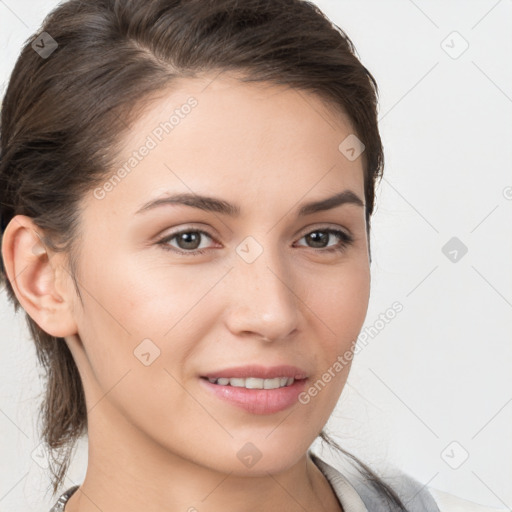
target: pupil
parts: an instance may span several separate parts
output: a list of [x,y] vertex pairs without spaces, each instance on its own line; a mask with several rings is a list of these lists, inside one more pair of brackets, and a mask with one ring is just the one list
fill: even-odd
[[[319,247],[323,247],[325,245],[321,242],[323,242],[327,243],[329,235],[327,233],[319,231],[316,231],[306,236],[310,238],[309,239],[313,241],[313,244],[318,244],[319,240],[320,241],[320,245],[316,245]],[[315,236],[319,234],[320,232],[320,236]]]
[[[194,232],[186,232],[188,233],[183,233],[178,237],[178,241],[181,242],[185,242],[185,247],[180,246],[181,248],[188,249],[194,249],[198,247],[199,235],[198,233]],[[192,246],[188,245],[186,244],[192,244]]]

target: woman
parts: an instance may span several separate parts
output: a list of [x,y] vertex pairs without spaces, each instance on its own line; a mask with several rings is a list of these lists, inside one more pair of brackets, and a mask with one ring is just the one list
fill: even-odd
[[[23,48],[3,99],[1,152],[2,276],[16,309],[22,306],[48,380],[43,410],[43,438],[52,450],[53,492],[63,483],[74,441],[87,432],[90,453],[84,483],[66,488],[53,512],[199,510],[424,511],[453,510],[448,494],[432,493],[407,475],[387,481],[332,442],[323,429],[346,383],[357,339],[366,314],[370,289],[370,225],[376,184],[382,173],[383,157],[376,116],[377,86],[372,76],[357,59],[350,39],[311,3],[295,0],[173,0],[68,0],[49,15],[37,36]],[[310,451],[311,443],[319,436],[353,460],[359,472],[331,465]],[[465,510],[484,510],[465,502]]]

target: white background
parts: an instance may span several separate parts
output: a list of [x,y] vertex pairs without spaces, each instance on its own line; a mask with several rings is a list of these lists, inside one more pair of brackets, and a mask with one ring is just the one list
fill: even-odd
[[[380,88],[380,124],[386,159],[384,178],[378,190],[376,211],[372,223],[372,296],[363,332],[373,326],[375,330],[354,361],[349,380],[327,429],[340,443],[373,467],[397,466],[423,483],[479,503],[512,509],[512,227],[512,1],[316,0],[316,4],[352,38],[362,62],[376,78]],[[49,481],[45,471],[30,456],[39,443],[35,427],[41,389],[35,353],[21,313],[15,317],[3,291],[0,297],[0,511],[47,511],[54,502],[47,492]],[[23,42],[37,32],[42,19],[57,1],[0,0],[0,86],[2,93]],[[82,481],[87,463],[86,444],[81,442],[65,487]],[[454,263],[441,250],[454,236],[469,249]],[[377,320],[398,300],[404,309],[383,327]]]

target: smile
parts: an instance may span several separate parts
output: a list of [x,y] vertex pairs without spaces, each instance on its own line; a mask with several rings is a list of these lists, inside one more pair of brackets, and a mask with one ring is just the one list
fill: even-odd
[[216,384],[225,386],[227,385],[235,387],[243,387],[249,389],[275,389],[292,385],[296,379],[289,377],[278,377],[270,379],[265,379],[253,377],[249,377],[247,378],[208,378],[209,382]]
[[270,379],[252,378],[211,378],[202,377],[198,380],[207,393],[223,402],[253,414],[273,414],[289,408],[297,404],[299,396],[306,386],[307,378],[297,379],[290,377],[279,377]]

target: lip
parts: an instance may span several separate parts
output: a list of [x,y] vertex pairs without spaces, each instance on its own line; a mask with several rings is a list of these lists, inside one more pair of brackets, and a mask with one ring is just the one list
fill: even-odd
[[279,377],[292,377],[297,380],[301,380],[307,378],[307,374],[305,370],[291,365],[281,365],[269,367],[258,365],[248,365],[244,366],[233,367],[209,372],[200,376],[207,378],[247,378],[252,377],[264,379],[269,379]]
[[[292,385],[275,389],[249,389],[242,387],[238,387],[227,385],[220,385],[209,382],[206,377],[199,378],[200,385],[204,386],[205,390],[220,399],[253,414],[266,415],[273,414],[284,410],[296,404],[299,396],[303,391],[306,385],[307,378],[295,381]],[[217,376],[217,374],[212,374],[212,377]],[[235,377],[231,373],[230,376]]]

